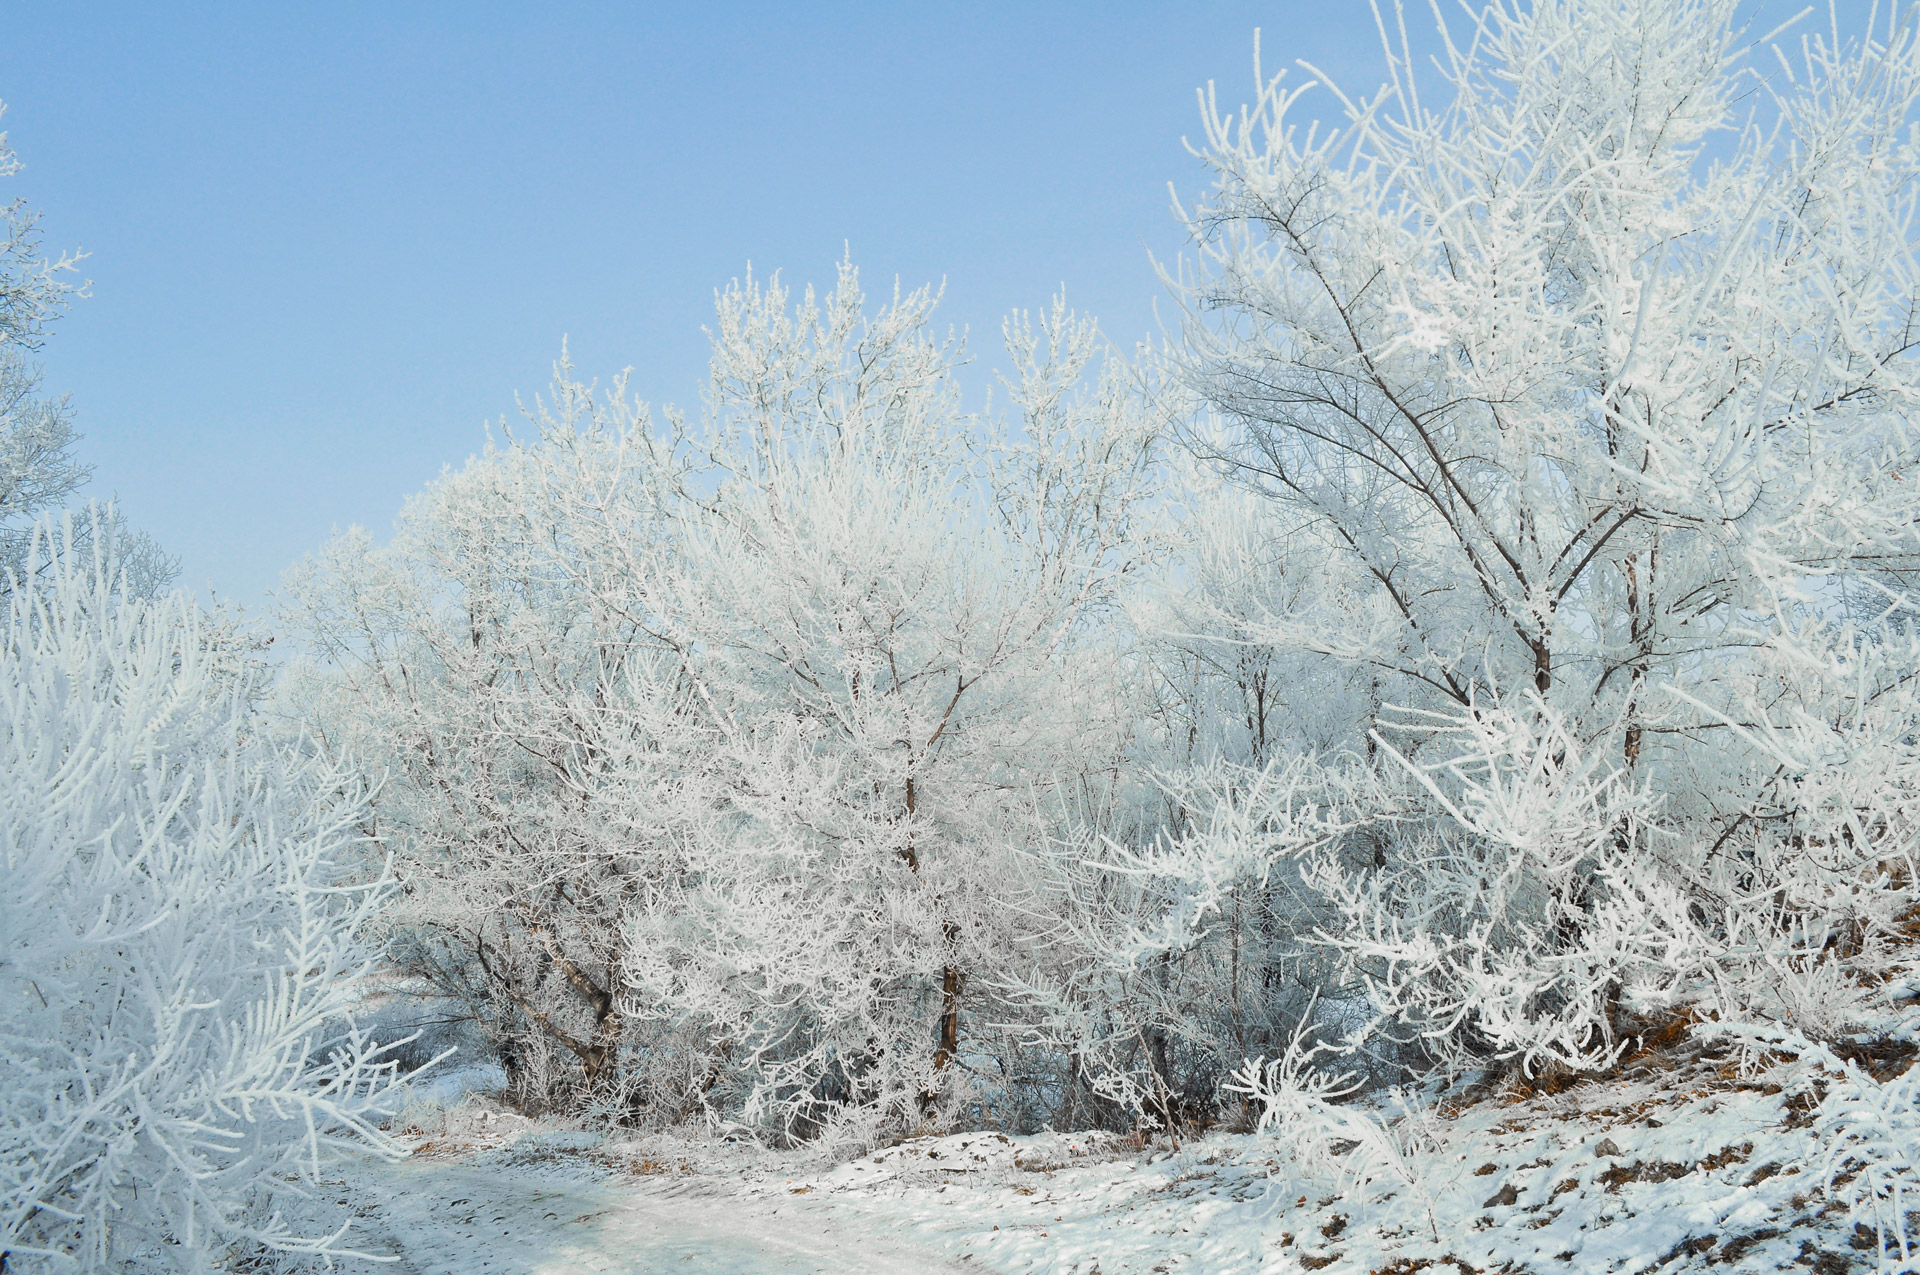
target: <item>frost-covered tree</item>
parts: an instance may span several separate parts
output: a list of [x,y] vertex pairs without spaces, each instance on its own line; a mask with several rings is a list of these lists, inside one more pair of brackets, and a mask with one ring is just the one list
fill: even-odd
[[44,525],[0,627],[0,1081],[0,1247],[12,1269],[205,1270],[207,1261],[256,1247],[314,1253],[338,1252],[346,1218],[318,1224],[309,1195],[339,1147],[396,1151],[375,1126],[394,1070],[347,1024],[369,961],[355,934],[379,903],[385,883],[362,876],[366,795],[354,777],[269,741],[254,706],[265,670],[185,595],[129,599],[109,562],[78,546],[70,527],[55,553]]
[[702,452],[719,482],[673,571],[656,585],[730,760],[727,781],[738,823],[699,845],[702,891],[667,897],[635,922],[632,979],[641,999],[710,1021],[756,1079],[748,1101],[816,1122],[843,1112],[904,1122],[954,1090],[969,1027],[988,1036],[994,985],[1022,939],[1011,897],[1021,881],[1008,849],[1118,762],[1131,724],[1108,633],[1118,580],[1141,559],[1134,524],[1154,429],[1121,376],[1080,385],[1099,348],[1094,327],[1057,306],[1044,322],[1008,324],[1013,417],[969,418],[958,409],[952,346],[929,338],[930,293],[903,295],[869,321],[850,267],[831,294],[790,314],[785,289],[747,285],[723,294]]
[[[1261,81],[1254,106],[1231,116],[1206,97],[1204,154],[1216,184],[1189,214],[1199,260],[1176,281],[1187,312],[1175,368],[1222,422],[1188,441],[1234,480],[1271,500],[1285,541],[1267,551],[1320,584],[1276,595],[1251,617],[1210,602],[1228,635],[1319,662],[1319,685],[1368,683],[1367,707],[1343,740],[1290,739],[1283,783],[1240,784],[1266,804],[1166,860],[1192,926],[1167,937],[1176,948],[1217,923],[1221,880],[1300,862],[1338,919],[1319,928],[1322,945],[1343,954],[1366,1017],[1449,1060],[1597,1067],[1615,1056],[1639,1011],[1703,993],[1706,967],[1746,944],[1801,962],[1843,930],[1853,951],[1909,903],[1911,574],[1915,566],[1916,230],[1920,56],[1912,26],[1894,21],[1851,42],[1821,31],[1792,47],[1744,34],[1733,0],[1545,0],[1491,6],[1439,31],[1432,70],[1390,41],[1388,86],[1370,98],[1346,98],[1316,72]],[[1754,983],[1726,1012],[1752,1011],[1771,996]]]
[[1913,352],[1911,37],[1844,53],[1816,39],[1803,64],[1749,69],[1730,3],[1559,3],[1487,9],[1461,44],[1446,41],[1441,106],[1424,106],[1404,54],[1380,96],[1348,105],[1345,126],[1310,129],[1297,118],[1304,91],[1276,77],[1247,116],[1207,115],[1207,153],[1218,188],[1191,216],[1205,255],[1184,293],[1192,307],[1180,369],[1236,427],[1219,445],[1194,439],[1321,534],[1353,566],[1365,610],[1337,625],[1323,606],[1267,617],[1299,645],[1390,672],[1394,696],[1460,704],[1527,685],[1610,729],[1627,762],[1672,728],[1673,704],[1647,686],[1745,639],[1739,615],[1770,610],[1780,584],[1909,565],[1909,516],[1902,479]]
[[[69,401],[42,397],[41,371],[29,356],[41,347],[52,322],[85,287],[69,281],[80,258],[75,254],[48,255],[42,249],[38,214],[17,198],[0,207],[0,421],[0,589],[21,573],[40,517],[64,508],[93,472],[72,453],[77,440]],[[81,537],[102,533],[120,565],[121,586],[148,597],[160,593],[175,575],[175,564],[149,537],[132,530],[110,505],[76,521]],[[0,178],[13,176],[21,165],[0,131]]]
[[[648,813],[654,797],[669,806],[683,790],[680,764],[694,752],[672,675],[650,636],[647,612],[605,607],[575,527],[572,487],[611,494],[599,514],[636,554],[669,534],[662,505],[677,492],[683,466],[631,401],[618,391],[596,420],[554,429],[536,445],[494,446],[407,503],[390,544],[377,548],[356,528],[288,575],[286,620],[308,643],[292,698],[329,753],[383,777],[377,825],[399,861],[403,892],[387,915],[395,959],[468,1008],[494,1039],[515,1089],[535,1103],[564,1094],[569,1061],[588,1093],[604,1097],[625,1035],[619,1010],[622,918],[657,881],[654,856],[668,853],[666,816]],[[665,750],[637,773],[621,769],[625,739],[632,732]],[[597,405],[563,373],[555,411],[568,419]]]
[[957,346],[931,334],[932,294],[908,293],[869,315],[850,266],[824,299],[749,280],[721,293],[706,408],[697,428],[657,423],[620,385],[604,399],[563,371],[531,434],[490,450],[411,504],[390,547],[350,537],[292,579],[289,600],[316,656],[307,700],[329,744],[389,774],[380,823],[400,857],[407,898],[393,914],[397,950],[475,1008],[521,1070],[541,1050],[572,1064],[561,1088],[648,1120],[701,1114],[798,1133],[918,1122],[1006,1078],[980,1075],[998,979],[1024,937],[1008,897],[1033,888],[1010,846],[1118,762],[1131,724],[1124,683],[1102,675],[1118,654],[1100,624],[1143,551],[1133,524],[1147,481],[1154,428],[1125,376],[1082,377],[1102,349],[1092,326],[1064,311],[1009,324],[1014,415],[967,416],[957,402]]
[[1228,1069],[1285,1042],[1332,964],[1307,941],[1333,912],[1303,887],[1297,866],[1247,862],[1203,866],[1204,889],[1217,892],[1217,909],[1194,917],[1182,903],[1199,881],[1184,878],[1193,841],[1218,836],[1218,820],[1248,806],[1242,788],[1260,789],[1264,767],[1284,773],[1302,751],[1337,748],[1366,727],[1376,681],[1367,670],[1341,666],[1250,633],[1262,618],[1312,595],[1330,603],[1336,586],[1323,559],[1302,553],[1283,516],[1256,494],[1223,484],[1188,458],[1174,457],[1159,511],[1165,519],[1166,562],[1153,587],[1132,593],[1124,636],[1138,680],[1131,809],[1063,828],[1042,850],[1050,888],[1042,932],[1054,955],[1019,983],[1035,1031],[1068,1055],[1084,1101],[1066,1104],[1068,1118],[1128,1123],[1141,1119],[1156,1128],[1212,1116]]
[[[16,197],[0,208],[0,220],[4,220],[4,236],[0,238],[0,349],[32,350],[40,347],[50,323],[67,305],[78,287],[68,280],[80,258],[68,252],[51,258],[42,250],[37,211],[28,208],[23,198]],[[4,134],[0,132],[0,177],[12,177],[21,167]]]

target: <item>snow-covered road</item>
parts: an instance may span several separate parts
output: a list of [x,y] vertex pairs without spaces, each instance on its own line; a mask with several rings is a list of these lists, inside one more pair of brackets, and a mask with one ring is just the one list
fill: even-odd
[[564,1172],[472,1166],[432,1159],[415,1159],[369,1175],[363,1186],[362,1214],[371,1224],[359,1239],[372,1252],[393,1253],[400,1263],[384,1268],[414,1275],[570,1275],[597,1271],[616,1275],[798,1275],[817,1272],[850,1275],[904,1275],[981,1270],[971,1262],[956,1264],[890,1235],[863,1233],[814,1212],[804,1201],[722,1195],[695,1179],[594,1179]]

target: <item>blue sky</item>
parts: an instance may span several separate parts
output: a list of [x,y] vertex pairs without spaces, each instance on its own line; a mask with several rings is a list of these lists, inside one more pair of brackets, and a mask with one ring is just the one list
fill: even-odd
[[1198,131],[1194,89],[1213,78],[1235,103],[1250,90],[1252,34],[1260,26],[1270,67],[1303,56],[1355,88],[1378,82],[1378,46],[1366,4],[1346,0],[1181,3],[893,5],[15,5],[0,58],[4,126],[26,167],[7,189],[42,210],[49,247],[86,249],[94,293],[61,322],[46,350],[49,389],[73,395],[96,485],[182,559],[182,583],[258,605],[288,564],[351,522],[385,531],[405,496],[480,446],[486,424],[542,388],[564,335],[582,373],[604,376],[628,366],[642,398],[694,403],[714,288],[746,267],[824,282],[846,242],[870,291],[946,279],[948,322],[971,329],[974,352],[991,363],[1006,309],[1042,306],[1059,283],[1124,346],[1150,334],[1158,289],[1148,257],[1181,250],[1166,183],[1191,196],[1203,177],[1181,142]]

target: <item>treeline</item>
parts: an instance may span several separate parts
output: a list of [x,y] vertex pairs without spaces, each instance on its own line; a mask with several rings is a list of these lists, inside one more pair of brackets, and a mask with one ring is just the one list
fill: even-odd
[[294,574],[284,620],[310,656],[288,693],[332,755],[385,777],[377,824],[407,891],[388,916],[390,951],[482,1023],[523,1100],[647,1125],[685,1121],[855,1142],[952,1123],[1164,1125],[1219,1114],[1228,1073],[1311,1029],[1375,1078],[1603,1069],[1662,1015],[1785,1018],[1839,1032],[1904,957],[1892,941],[1911,901],[1914,298],[1912,39],[1808,45],[1791,78],[1761,78],[1724,4],[1489,9],[1420,107],[1413,64],[1396,54],[1389,86],[1331,126],[1302,123],[1291,80],[1265,81],[1251,111],[1205,119],[1212,188],[1189,212],[1197,264],[1176,282],[1179,339],[1123,359],[1066,310],[1010,320],[1002,404],[970,413],[924,291],[868,312],[849,266],[824,298],[747,280],[720,296],[708,392],[694,420],[652,418],[621,383],[599,395],[564,368],[539,412],[409,505],[389,545],[354,532]]

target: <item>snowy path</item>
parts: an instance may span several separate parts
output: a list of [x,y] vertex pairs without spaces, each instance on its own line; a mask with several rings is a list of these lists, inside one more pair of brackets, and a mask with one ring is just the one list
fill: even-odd
[[417,1160],[384,1168],[364,1184],[366,1213],[380,1220],[361,1240],[371,1252],[393,1252],[401,1261],[384,1269],[416,1275],[571,1275],[596,1271],[616,1275],[799,1275],[818,1272],[871,1275],[980,1271],[973,1263],[956,1264],[888,1236],[864,1233],[819,1215],[801,1202],[717,1194],[690,1180],[592,1179],[561,1173]]

